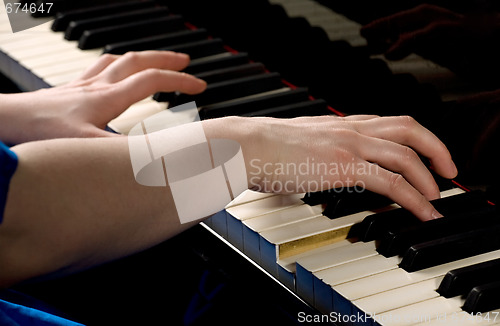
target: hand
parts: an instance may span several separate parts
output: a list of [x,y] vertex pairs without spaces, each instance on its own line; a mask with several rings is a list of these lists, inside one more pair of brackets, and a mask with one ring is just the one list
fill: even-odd
[[[455,178],[457,170],[445,145],[433,134],[410,117],[349,116],[345,118],[330,116],[320,117],[306,117],[286,120],[265,118],[240,119],[231,123],[214,120],[205,121],[205,129],[208,137],[227,137],[232,134],[242,146],[247,168],[247,174],[250,187],[267,192],[295,193],[325,190],[332,188],[358,186],[385,195],[413,213],[422,220],[427,220],[441,216],[428,201],[440,197],[438,186],[427,168],[419,158],[417,152],[430,159],[432,166],[438,174],[446,178]],[[237,126],[238,130],[228,131],[233,126]],[[212,124],[221,124],[217,128],[211,127]]]
[[178,72],[188,65],[189,57],[185,54],[163,51],[143,51],[145,52],[128,53],[122,56],[104,55],[77,79],[64,86],[45,89],[33,92],[4,95],[5,99],[1,110],[7,109],[9,113],[6,119],[9,123],[0,128],[0,140],[11,144],[15,144],[35,140],[65,137],[102,137],[115,135],[103,130],[109,121],[117,117],[131,105],[157,92],[163,91],[167,92],[176,91],[189,94],[201,93],[207,87],[205,82],[187,74]]
[[417,53],[422,51],[438,53],[444,49],[451,43],[463,41],[462,37],[465,31],[465,16],[437,6],[427,4],[423,4],[411,9],[399,12],[390,16],[378,19],[368,24],[361,29],[361,35],[367,39],[369,45],[384,52],[387,58],[393,60],[397,60],[402,59],[412,53]]

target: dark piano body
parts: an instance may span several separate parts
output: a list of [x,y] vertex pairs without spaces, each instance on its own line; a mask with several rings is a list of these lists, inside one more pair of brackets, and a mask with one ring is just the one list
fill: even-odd
[[[494,186],[484,191],[463,192],[457,183],[443,181],[440,185],[444,195],[450,195],[435,204],[447,217],[423,225],[408,213],[394,207],[386,198],[368,192],[318,193],[290,197],[250,195],[206,222],[150,250],[66,278],[19,286],[16,290],[44,301],[59,313],[89,325],[140,324],[178,324],[199,325],[214,322],[220,324],[260,323],[299,324],[312,321],[356,325],[394,325],[384,320],[337,318],[373,312],[385,316],[400,309],[411,315],[413,304],[436,308],[441,315],[449,311],[459,318],[489,313],[495,318],[500,307],[499,277],[500,242],[497,235],[500,227],[495,206]],[[293,6],[313,6],[305,0],[281,1],[285,5],[271,4],[267,0],[240,1],[154,0],[132,1],[82,1],[54,0],[54,12],[59,13],[51,29],[83,50],[119,54],[150,49],[172,50],[189,53],[194,62],[185,70],[208,81],[208,90],[202,95],[156,94],[151,102],[177,104],[195,100],[199,106],[202,120],[227,115],[290,117],[308,115],[347,114],[412,115],[448,140],[452,149],[463,147],[463,119],[449,116],[462,89],[446,98],[437,82],[407,73],[394,72],[390,63],[372,55],[365,45],[354,45],[343,39],[331,39],[324,29],[312,25],[303,17],[290,17],[285,9],[293,11]],[[386,1],[375,6],[369,1],[352,2],[319,1],[360,24],[417,4]],[[23,90],[54,86],[52,74],[46,78],[24,66],[22,60],[11,56],[0,44],[0,69]],[[300,235],[300,240],[278,239],[275,230],[290,228],[301,223],[325,228]],[[394,285],[383,290],[369,289],[360,294],[353,290],[354,281],[384,283],[384,274],[394,277]],[[317,239],[318,234],[326,237],[309,251],[305,242]],[[391,307],[389,302],[403,295],[409,302]],[[264,218],[278,219],[273,227],[261,227]],[[351,265],[358,269],[350,277],[339,277]],[[405,291],[420,288],[429,289],[422,297]],[[465,82],[474,92],[489,87]],[[383,308],[372,308],[376,299],[388,302]],[[124,133],[120,124],[110,124],[110,129]],[[449,71],[449,83],[461,80]],[[277,221],[284,216],[291,220],[281,226]],[[343,261],[334,261],[343,253],[348,257]],[[12,85],[0,91],[16,91]],[[296,251],[286,251],[290,243]],[[290,268],[289,258],[296,258]],[[344,234],[337,239],[334,234]]]

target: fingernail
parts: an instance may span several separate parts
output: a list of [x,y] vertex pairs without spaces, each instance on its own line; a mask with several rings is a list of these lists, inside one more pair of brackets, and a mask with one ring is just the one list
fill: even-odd
[[432,219],[437,219],[443,217],[443,215],[436,210],[433,210],[431,214]]

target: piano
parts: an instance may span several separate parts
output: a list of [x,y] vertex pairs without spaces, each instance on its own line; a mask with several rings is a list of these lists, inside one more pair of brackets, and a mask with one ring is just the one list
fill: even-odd
[[[240,290],[225,292],[230,299],[248,304],[242,297],[254,286],[265,292],[251,298],[273,307],[276,296],[295,310],[279,305],[292,324],[309,323],[382,326],[397,325],[500,325],[500,299],[499,291],[500,248],[496,206],[480,191],[471,191],[454,182],[440,181],[442,198],[434,204],[446,215],[443,219],[422,223],[387,199],[369,192],[357,192],[352,189],[308,194],[280,195],[246,191],[218,213],[187,234],[192,236],[167,241],[175,250],[164,245],[140,255],[97,270],[106,275],[99,283],[105,290],[116,291],[123,284],[110,281],[122,267],[133,271],[118,278],[121,282],[137,274],[145,278],[162,273],[141,270],[141,266],[158,269],[170,278],[172,267],[147,261],[167,251],[167,260],[179,270],[200,280],[198,295],[193,297],[181,323],[195,325],[208,306],[218,306],[212,298],[225,287],[212,279],[230,279],[239,272],[249,278]],[[207,94],[191,97],[174,94],[157,94],[132,106],[108,126],[110,130],[126,134],[137,121],[183,101],[196,100],[203,119],[227,115],[291,117],[300,115],[347,114],[362,112],[389,114],[415,113],[425,117],[444,101],[455,100],[481,89],[459,78],[447,69],[414,55],[401,62],[387,62],[382,57],[369,54],[359,33],[360,24],[313,1],[301,0],[259,0],[252,3],[154,0],[107,1],[103,3],[54,1],[54,17],[25,17],[32,21],[48,20],[32,29],[13,34],[4,16],[0,22],[0,71],[26,91],[61,85],[72,80],[103,53],[119,54],[150,49],[174,50],[189,53],[193,59],[186,71],[208,80]],[[64,281],[20,287],[27,292],[39,294],[54,286],[58,295],[76,288],[80,293],[95,280],[95,271],[89,271],[91,276],[72,276]],[[223,273],[218,266],[201,275],[176,265],[182,264],[186,250],[179,248],[189,243],[199,259],[224,265]],[[261,305],[257,311],[240,306],[235,314],[227,311],[235,306],[234,302],[226,309],[216,310],[215,320],[225,314],[242,320],[250,316],[274,320],[272,313]],[[192,285],[176,285],[176,279],[168,281],[175,298]],[[64,301],[46,293],[42,297],[65,309]],[[168,304],[161,300],[150,306],[167,314]],[[223,258],[216,258],[208,244],[224,252]],[[107,309],[82,302],[102,314]],[[224,258],[245,267],[230,267]],[[135,285],[133,290],[144,295],[147,291]],[[246,274],[247,269],[258,270],[258,274]],[[268,298],[267,288],[277,292]],[[164,295],[151,287],[149,293]],[[253,283],[254,278],[266,286]]]

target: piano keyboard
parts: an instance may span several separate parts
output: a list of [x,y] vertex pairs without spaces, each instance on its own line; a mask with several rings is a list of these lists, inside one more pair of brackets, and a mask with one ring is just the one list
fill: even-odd
[[[337,313],[348,317],[369,314],[374,317],[339,320],[345,325],[500,325],[500,318],[496,318],[499,306],[483,311],[481,316],[462,310],[467,306],[465,297],[468,292],[446,298],[436,291],[449,271],[500,258],[500,247],[409,272],[399,266],[406,257],[396,255],[387,257],[378,252],[381,237],[364,237],[359,230],[373,216],[380,216],[385,212],[401,212],[395,204],[367,210],[363,209],[339,216],[328,216],[322,205],[304,203],[304,194],[286,195],[265,194],[248,191],[237,198],[223,210],[204,223],[277,280],[323,314]],[[117,43],[112,40],[100,43],[101,47],[85,50],[78,49],[78,41],[65,41],[61,32],[51,31],[52,22],[12,35],[7,19],[0,20],[0,68],[5,74],[27,90],[62,85],[77,77],[106,50],[121,51],[129,47],[137,47],[144,51],[143,44],[155,44],[155,48],[189,48],[202,42],[205,54],[193,53],[193,59],[188,71],[213,79],[211,94],[193,98],[206,102],[200,110],[202,116],[213,117],[235,112],[244,115],[302,115],[305,111],[299,104],[303,104],[315,112],[331,113],[323,102],[310,101],[306,90],[275,81],[280,76],[253,66],[241,70],[232,68],[250,64],[250,59],[243,53],[235,53],[225,48],[221,50],[217,39],[209,42],[205,40],[190,41],[190,46],[169,44],[156,45],[164,35],[146,37],[142,43]],[[166,109],[171,104],[154,100],[163,97],[169,100],[181,100],[170,94],[159,94],[131,106],[125,113],[110,123],[110,128],[125,134],[140,119]],[[341,16],[326,12],[321,6],[307,2],[315,24],[333,20],[337,26],[325,29],[331,39],[346,39],[354,46],[363,46],[363,41],[356,32],[359,26]],[[241,85],[251,84],[252,79],[270,85],[233,98],[217,99],[217,90],[221,82],[234,79],[236,75]],[[425,64],[413,57],[408,60],[420,67],[425,66],[429,71],[446,79],[454,77],[443,68],[430,64]],[[464,192],[459,187],[442,191],[442,197],[463,199]],[[291,14],[304,13],[297,1],[281,1]],[[266,109],[257,113],[248,109],[253,106]],[[179,30],[165,32],[168,40]],[[180,31],[188,34],[194,30],[187,26]],[[395,63],[393,69],[409,69]],[[416,225],[410,224],[403,226],[409,230]],[[419,78],[425,79],[428,74],[421,74]],[[469,214],[476,216],[474,207]]]
[[[432,323],[438,325],[496,325],[500,320],[494,318],[500,310],[491,311],[489,320],[485,317],[488,310],[475,315],[461,310],[466,298],[458,296],[446,298],[436,292],[446,273],[452,270],[500,258],[500,250],[490,251],[422,269],[414,272],[408,272],[400,267],[403,257],[397,255],[387,258],[376,251],[381,239],[362,241],[351,233],[354,228],[362,224],[366,217],[381,212],[395,211],[399,207],[394,204],[380,209],[357,212],[349,215],[331,219],[322,214],[322,205],[310,206],[301,200],[304,194],[290,195],[265,194],[248,191],[236,199],[221,212],[209,219],[205,223],[287,287],[326,316],[333,312],[346,316],[362,316],[345,324],[360,325],[416,325]],[[452,188],[441,192],[442,198],[464,200],[465,191],[459,188]],[[489,211],[494,209],[485,200],[481,205],[474,205],[469,217],[480,211],[480,206]],[[456,214],[466,208],[458,208]]]

